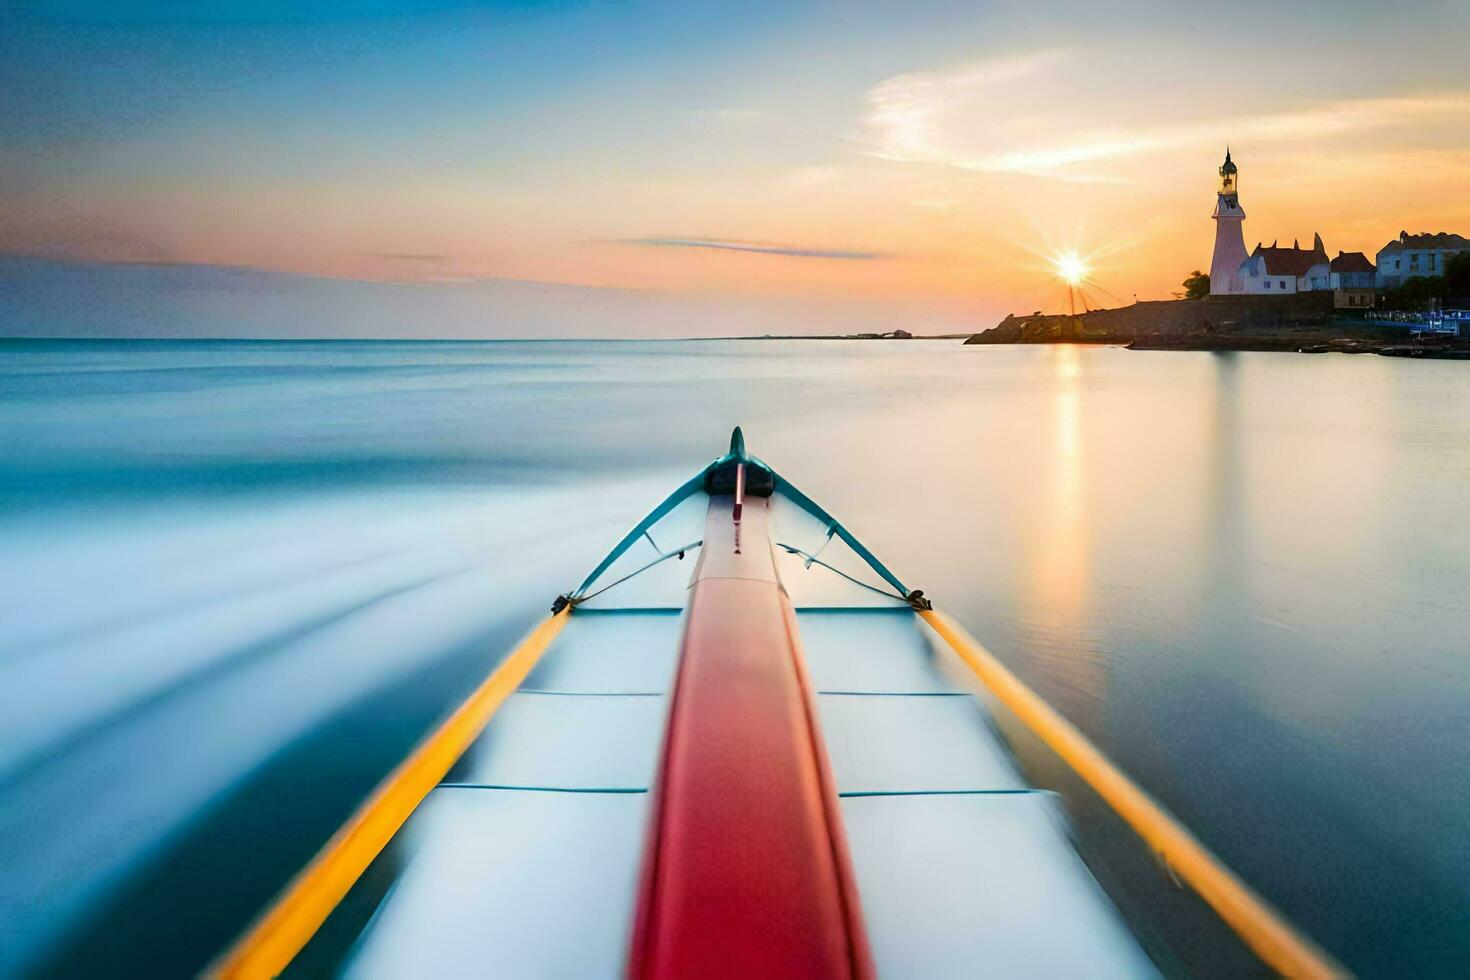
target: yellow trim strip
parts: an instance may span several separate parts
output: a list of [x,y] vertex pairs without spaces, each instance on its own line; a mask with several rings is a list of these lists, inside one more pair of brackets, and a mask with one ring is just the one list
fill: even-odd
[[1017,678],[950,617],[933,609],[918,613],[941,636],[994,695],[1082,777],[1146,841],[1175,873],[1190,885],[1270,968],[1287,977],[1324,978],[1348,976],[1345,970],[1325,952],[1296,930],[1113,764],[1071,724]]
[[381,850],[481,732],[504,700],[518,687],[565,624],[571,608],[552,615],[537,625],[464,703],[377,787],[374,792],[296,877],[271,906],[230,949],[205,970],[206,976],[254,980],[278,976],[311,938]]

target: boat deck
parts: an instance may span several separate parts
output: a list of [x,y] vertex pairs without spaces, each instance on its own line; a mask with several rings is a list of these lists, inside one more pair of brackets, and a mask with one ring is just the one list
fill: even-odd
[[921,591],[910,589],[831,514],[748,452],[736,427],[728,452],[676,489],[619,540],[576,589],[566,593],[457,710],[397,768],[219,962],[224,977],[343,972],[359,976],[440,975],[834,978],[961,976],[1156,977],[1157,971],[1074,849],[1059,798],[1027,785],[990,716],[967,685],[981,685],[1085,780],[1266,963],[1283,975],[1332,978],[1345,972],[1279,915]]
[[[491,972],[519,976],[614,976],[624,971],[650,809],[682,625],[678,609],[578,609],[538,666],[400,833],[403,870],[350,954],[346,972],[360,976],[445,975]],[[799,632],[836,784],[873,956],[880,975],[945,976],[983,971],[1002,975],[1107,977],[1153,975],[1154,969],[1074,850],[1056,798],[1026,786],[982,705],[952,680],[921,622],[907,606],[798,608]]]

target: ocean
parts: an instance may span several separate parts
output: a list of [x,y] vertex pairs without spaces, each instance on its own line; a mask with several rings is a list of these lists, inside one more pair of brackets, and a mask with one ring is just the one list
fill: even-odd
[[[1133,351],[1103,347],[964,347],[955,342],[185,342],[0,341],[0,922],[1,972],[198,969],[309,856],[384,772],[656,501],[725,448],[732,425],[743,425],[748,445],[840,518],[907,583],[921,588],[1065,714],[1291,919],[1362,976],[1455,974],[1470,957],[1470,392],[1464,365],[1363,356]],[[1016,746],[1038,781],[1063,792],[1084,854],[1133,922],[1149,919],[1187,971],[1233,973],[1233,960],[1191,957],[1191,919],[1156,866],[1128,854],[1117,827],[1032,747]]]

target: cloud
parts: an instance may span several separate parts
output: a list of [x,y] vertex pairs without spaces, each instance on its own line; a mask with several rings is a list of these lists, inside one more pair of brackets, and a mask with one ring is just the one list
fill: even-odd
[[[927,163],[975,171],[1024,174],[1078,182],[1118,182],[1118,177],[1075,169],[1081,165],[1224,141],[1259,144],[1319,141],[1339,136],[1429,127],[1443,129],[1470,124],[1470,91],[1452,91],[1405,96],[1327,101],[1262,114],[1234,115],[1162,125],[1142,125],[1126,114],[1137,109],[1128,102],[1078,117],[1065,115],[1067,99],[1051,99],[1062,109],[1035,108],[1036,93],[1076,91],[1077,80],[1066,74],[1081,67],[1065,48],[979,62],[951,70],[902,74],[885,80],[869,91],[863,122],[869,156],[905,163]],[[1039,140],[1018,134],[1052,130],[1061,135],[1057,139]]]
[[452,260],[451,256],[443,254],[417,253],[375,253],[371,257],[390,261],[407,263],[441,265]]
[[686,238],[639,238],[620,240],[625,244],[665,247],[674,247],[725,250],[789,257],[847,260],[874,260],[890,257],[883,253],[861,251],[807,248],[770,244],[722,240]]
[[1442,125],[1453,119],[1470,119],[1470,94],[1451,93],[1425,96],[1324,102],[1303,109],[1246,117],[1229,117],[1213,121],[1139,130],[1131,135],[1098,138],[1044,147],[1035,147],[983,157],[971,162],[979,169],[1045,174],[1073,164],[1103,160],[1218,141],[1224,133],[1239,143],[1299,142],[1363,132],[1430,124]]
[[1004,84],[1035,75],[1066,57],[1064,48],[978,62],[954,70],[907,73],[886,79],[868,92],[868,106],[863,122],[875,139],[870,154],[881,158],[906,162],[951,162],[949,115],[985,94],[997,94]]

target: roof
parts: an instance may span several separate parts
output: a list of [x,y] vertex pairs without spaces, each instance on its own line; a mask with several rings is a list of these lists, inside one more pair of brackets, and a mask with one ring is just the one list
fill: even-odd
[[1315,265],[1329,261],[1324,251],[1272,246],[1266,247],[1258,244],[1251,257],[1262,256],[1265,260],[1265,270],[1267,275],[1298,276],[1304,275]]
[[1409,249],[1437,249],[1460,250],[1470,249],[1470,239],[1460,235],[1446,232],[1410,234],[1405,231],[1401,231],[1398,239],[1391,241],[1381,249],[1379,253]]
[[1353,252],[1349,253],[1339,252],[1338,256],[1330,261],[1330,271],[1340,273],[1375,273],[1375,265],[1361,252]]

